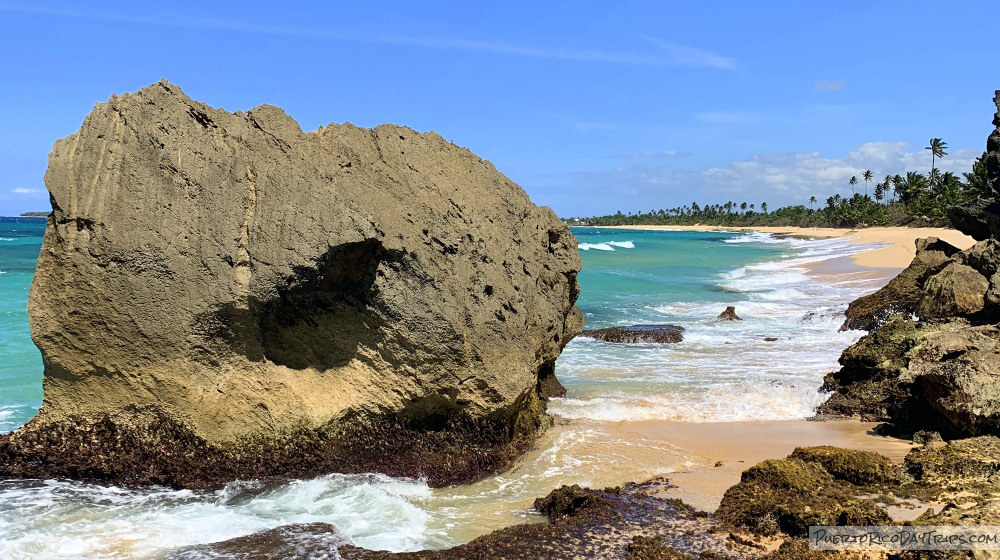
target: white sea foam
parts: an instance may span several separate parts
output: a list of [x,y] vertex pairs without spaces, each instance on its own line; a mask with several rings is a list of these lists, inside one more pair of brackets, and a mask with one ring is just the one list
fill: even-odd
[[810,416],[826,397],[818,392],[824,374],[837,369],[840,352],[859,338],[862,332],[839,332],[846,304],[861,294],[878,289],[878,282],[859,274],[820,279],[810,274],[806,265],[881,247],[856,243],[842,239],[803,240],[751,233],[731,239],[731,243],[758,243],[787,248],[785,258],[742,266],[719,277],[718,289],[737,296],[732,303],[744,322],[720,322],[715,319],[726,305],[711,301],[666,302],[646,308],[647,321],[678,324],[686,328],[682,343],[667,345],[614,345],[583,338],[571,341],[557,363],[557,375],[569,389],[568,397],[554,401],[549,410],[565,418],[612,421],[652,419],[703,422],[802,419]]
[[0,237],[0,241],[9,242],[17,240],[14,238]]
[[5,434],[15,429],[20,426],[21,422],[12,421],[11,417],[23,407],[20,406],[8,405],[0,406],[0,434]]
[[428,534],[428,513],[419,506],[432,495],[426,483],[375,475],[365,476],[329,475],[317,479],[292,482],[269,488],[259,483],[231,483],[218,493],[156,488],[135,490],[55,480],[0,482],[0,558],[129,558],[156,557],[169,549],[224,540],[294,523],[324,522],[332,524],[359,546],[397,551],[416,550],[435,544],[442,546],[441,537]]
[[616,247],[620,248],[633,249],[635,246],[632,240],[626,241],[610,241],[598,243],[579,243],[579,249],[585,251],[593,250],[610,251],[614,251]]

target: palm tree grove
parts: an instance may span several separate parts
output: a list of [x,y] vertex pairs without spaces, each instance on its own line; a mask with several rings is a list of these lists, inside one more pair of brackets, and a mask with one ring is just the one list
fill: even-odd
[[839,227],[900,226],[925,227],[950,227],[946,214],[947,208],[990,193],[987,181],[985,152],[975,161],[971,170],[960,177],[951,172],[940,173],[936,166],[938,160],[947,156],[947,143],[940,138],[932,138],[926,148],[931,154],[930,169],[927,174],[909,170],[903,175],[887,175],[875,185],[870,196],[868,184],[876,179],[871,170],[864,170],[860,175],[865,184],[865,194],[857,193],[858,176],[852,176],[847,183],[853,193],[849,198],[836,194],[827,198],[824,206],[816,207],[817,197],[809,197],[809,208],[803,205],[785,206],[769,211],[767,202],[728,201],[714,204],[700,204],[696,202],[679,207],[624,214],[620,211],[611,215],[565,219],[571,225],[705,225],[742,227],[765,226]]

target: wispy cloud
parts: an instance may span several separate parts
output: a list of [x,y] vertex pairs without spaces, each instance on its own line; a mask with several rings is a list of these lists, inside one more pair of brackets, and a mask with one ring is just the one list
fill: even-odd
[[680,66],[703,67],[709,67],[728,70],[734,70],[738,67],[735,59],[717,54],[709,51],[688,46],[677,45],[644,35],[643,39],[659,48],[672,60],[674,65]]
[[844,80],[829,81],[823,80],[818,80],[815,85],[815,92],[834,91],[839,90],[845,88],[847,84]]
[[604,50],[520,45],[501,42],[476,40],[450,37],[437,37],[384,33],[371,33],[347,29],[334,30],[284,25],[265,25],[226,19],[195,17],[190,14],[176,15],[165,13],[149,16],[113,12],[89,11],[20,4],[11,2],[0,2],[0,11],[17,12],[71,18],[186,28],[219,30],[347,41],[374,44],[413,46],[434,49],[467,51],[533,58],[607,64],[673,67],[709,67],[727,69],[735,68],[735,60],[691,47],[657,42],[658,52],[616,52]]
[[28,195],[44,193],[45,191],[42,189],[36,189],[22,188],[18,187],[20,188],[15,188],[10,190],[11,193],[18,194]]

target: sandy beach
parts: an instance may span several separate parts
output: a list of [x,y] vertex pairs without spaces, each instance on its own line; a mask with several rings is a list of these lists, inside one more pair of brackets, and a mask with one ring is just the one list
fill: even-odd
[[[908,441],[875,435],[872,430],[877,424],[849,421],[795,421],[720,423],[696,423],[653,421],[619,423],[618,428],[626,439],[657,442],[674,446],[695,460],[687,470],[665,474],[674,487],[666,492],[702,510],[714,511],[727,488],[737,483],[743,470],[767,458],[783,458],[799,446],[828,445],[878,452],[899,463],[913,445]],[[882,285],[908,265],[915,253],[915,238],[937,237],[963,249],[973,246],[975,240],[955,230],[940,228],[870,228],[854,230],[821,228],[763,227],[752,231],[791,235],[807,238],[841,238],[860,243],[881,243],[887,247],[822,262],[810,267],[810,273],[820,277],[854,276],[878,279]],[[728,228],[696,226],[625,226],[619,229],[660,229],[706,231],[733,230]]]
[[618,229],[649,229],[707,231],[754,231],[810,238],[842,238],[860,243],[878,243],[888,245],[883,248],[858,254],[853,257],[853,264],[859,267],[894,270],[885,272],[890,278],[908,265],[915,254],[914,240],[918,238],[937,237],[962,249],[970,247],[975,243],[974,239],[956,230],[947,228],[918,228],[884,227],[854,229],[830,228],[775,227],[733,228],[694,225],[696,226],[601,226]]

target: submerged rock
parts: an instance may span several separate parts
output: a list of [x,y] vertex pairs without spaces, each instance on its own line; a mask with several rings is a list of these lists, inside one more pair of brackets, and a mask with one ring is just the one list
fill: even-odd
[[664,324],[650,324],[646,325],[636,325],[625,327],[615,327],[583,331],[582,336],[593,338],[597,340],[614,343],[676,343],[682,341],[684,328],[679,326]]
[[723,312],[718,315],[717,320],[720,321],[742,321],[742,319],[736,314],[734,306],[727,306]]
[[31,331],[44,359],[44,403],[38,416],[18,432],[0,439],[0,476],[63,476],[196,486],[249,477],[367,471],[429,478],[433,485],[469,479],[502,467],[532,440],[545,415],[539,387],[552,387],[553,361],[583,324],[577,307],[579,258],[576,239],[551,210],[533,205],[523,190],[482,159],[434,134],[386,124],[369,130],[344,123],[306,133],[279,108],[266,105],[234,114],[190,100],[174,85],[162,82],[97,105],[78,132],[55,143],[45,178],[53,206],[29,299]]

